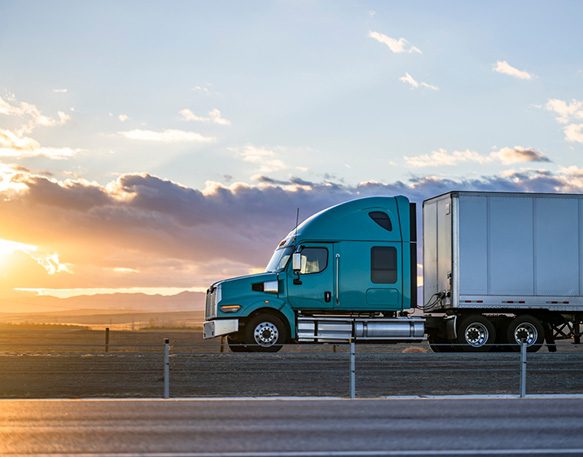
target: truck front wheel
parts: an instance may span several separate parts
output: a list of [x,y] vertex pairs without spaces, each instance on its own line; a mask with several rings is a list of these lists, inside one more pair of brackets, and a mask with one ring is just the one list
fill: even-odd
[[249,352],[249,348],[245,345],[239,332],[228,335],[227,340],[229,347],[232,352]]
[[469,352],[483,352],[491,350],[491,345],[495,342],[496,336],[495,328],[491,321],[482,315],[475,314],[466,317],[461,320],[457,331],[457,335],[458,343],[462,345],[462,350]]
[[287,342],[289,337],[289,332],[285,323],[282,319],[277,316],[270,314],[260,314],[249,319],[245,326],[245,343],[249,345],[249,350],[257,352],[276,352],[280,350],[283,344]]

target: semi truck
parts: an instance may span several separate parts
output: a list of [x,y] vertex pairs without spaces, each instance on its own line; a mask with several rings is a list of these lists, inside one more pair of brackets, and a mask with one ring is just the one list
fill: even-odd
[[[530,352],[540,349],[545,340],[551,349],[556,338],[572,338],[576,344],[580,342],[580,325],[583,320],[583,195],[453,191],[424,200],[422,208],[422,264],[418,264],[417,209],[405,196],[377,196],[361,198],[336,205],[314,214],[293,229],[277,246],[263,273],[222,280],[211,285],[206,294],[204,339],[225,336],[232,351],[277,351],[285,343],[326,343],[346,341],[384,343],[428,341],[434,351],[483,351],[516,349],[525,342]],[[423,289],[422,300],[418,303],[418,269],[422,269]]]

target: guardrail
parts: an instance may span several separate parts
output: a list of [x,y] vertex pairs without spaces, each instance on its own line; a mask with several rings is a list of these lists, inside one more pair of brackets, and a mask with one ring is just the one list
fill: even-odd
[[105,341],[103,333],[79,336],[70,332],[57,337],[15,342],[0,333],[0,398],[97,397],[224,397],[257,396],[329,396],[355,398],[412,395],[504,394],[522,397],[533,394],[583,393],[583,347],[560,342],[556,353],[516,351],[517,347],[506,347],[507,352],[430,352],[428,344],[389,344],[383,345],[348,342],[313,345],[286,345],[277,353],[241,353],[221,350],[219,340],[203,341],[193,332],[166,332],[148,333],[111,331]]
[[480,353],[460,352],[432,353],[423,345],[414,346],[412,352],[410,345],[375,345],[350,343],[322,345],[290,345],[275,353],[219,353],[219,346],[160,339],[157,345],[136,344],[129,346],[118,345],[113,331],[107,352],[93,345],[53,345],[50,352],[34,344],[20,346],[18,350],[6,351],[0,343],[0,398],[89,397],[158,397],[327,396],[354,398],[413,395],[506,394],[522,397],[532,394],[583,393],[583,351],[549,353],[512,352]]

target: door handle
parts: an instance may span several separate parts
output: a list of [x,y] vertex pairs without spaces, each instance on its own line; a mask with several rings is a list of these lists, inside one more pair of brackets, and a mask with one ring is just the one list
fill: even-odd
[[326,303],[330,302],[331,300],[331,292],[329,291],[325,291],[324,295],[324,299]]
[[338,252],[335,257],[336,263],[336,282],[335,286],[336,304],[339,304],[340,300],[339,299],[339,275],[340,259],[340,255]]

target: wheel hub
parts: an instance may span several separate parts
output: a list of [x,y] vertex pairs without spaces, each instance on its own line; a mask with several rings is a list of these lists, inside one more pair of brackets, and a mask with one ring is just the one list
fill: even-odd
[[274,345],[278,341],[279,337],[279,332],[276,325],[270,322],[262,322],[255,327],[254,332],[254,338],[256,343],[261,346],[266,347]]
[[480,347],[484,345],[488,341],[489,335],[488,329],[482,323],[476,322],[471,324],[466,328],[465,333],[465,339],[468,344],[473,347]]
[[535,344],[538,338],[538,332],[535,326],[528,322],[523,322],[517,326],[514,332],[514,337],[516,342],[520,344],[524,341],[529,346]]

